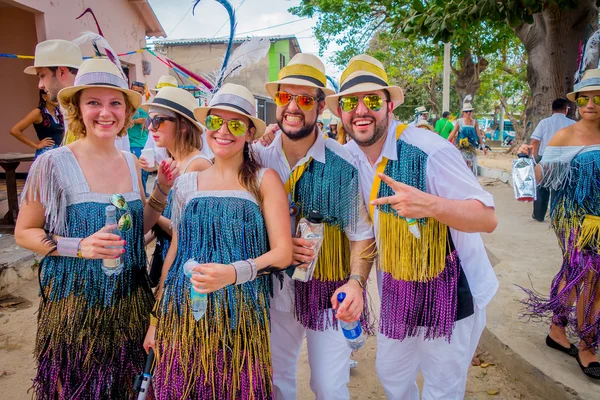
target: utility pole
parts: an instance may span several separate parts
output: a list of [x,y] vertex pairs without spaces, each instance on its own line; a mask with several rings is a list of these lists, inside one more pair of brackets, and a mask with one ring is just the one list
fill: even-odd
[[443,76],[443,112],[450,111],[450,84],[451,62],[451,43],[444,43],[444,53]]

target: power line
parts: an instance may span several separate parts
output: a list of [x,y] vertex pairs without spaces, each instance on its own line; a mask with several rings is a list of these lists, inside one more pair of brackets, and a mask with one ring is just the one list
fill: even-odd
[[[309,19],[310,18],[306,17],[297,20],[285,22],[285,23],[275,25],[263,28],[253,30],[239,33],[236,33],[236,37],[238,35],[242,35],[250,33],[252,33],[260,31],[267,30],[278,27],[287,25]],[[217,39],[226,38],[229,36],[220,36],[222,37],[217,37]]]
[[180,20],[171,31],[167,36],[167,37],[171,35],[174,31],[177,28],[187,15],[192,9],[194,5],[192,5],[186,12]]

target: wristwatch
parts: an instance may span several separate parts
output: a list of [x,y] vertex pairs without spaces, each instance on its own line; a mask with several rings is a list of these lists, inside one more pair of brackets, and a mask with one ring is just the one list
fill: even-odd
[[356,280],[359,284],[360,286],[364,291],[366,283],[366,279],[360,275],[351,275],[349,278],[349,280]]

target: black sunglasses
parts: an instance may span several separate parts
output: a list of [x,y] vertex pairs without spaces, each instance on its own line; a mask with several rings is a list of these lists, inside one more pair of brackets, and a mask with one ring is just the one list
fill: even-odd
[[152,125],[153,130],[158,130],[163,121],[169,121],[173,122],[177,119],[170,117],[159,116],[158,115],[151,118],[149,116],[146,121],[146,127],[147,129]]

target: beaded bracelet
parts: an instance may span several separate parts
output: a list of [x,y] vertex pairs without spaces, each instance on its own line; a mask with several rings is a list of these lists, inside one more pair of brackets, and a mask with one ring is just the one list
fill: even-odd
[[150,317],[150,326],[152,327],[156,327],[158,324],[158,318],[155,316],[151,314]]
[[249,259],[247,260],[237,261],[231,264],[234,268],[236,272],[236,280],[235,285],[239,285],[253,280],[257,277],[257,265],[253,259]]
[[80,245],[83,238],[72,238],[60,237],[57,242],[57,252],[59,256],[72,257],[77,258],[81,258],[81,252]]
[[160,192],[165,196],[168,196],[168,192],[166,193],[161,189],[160,184],[157,183],[156,187],[157,187]]
[[148,200],[147,204],[154,210],[160,213],[162,213],[166,207],[166,203],[160,201],[153,196],[155,195],[151,195]]

